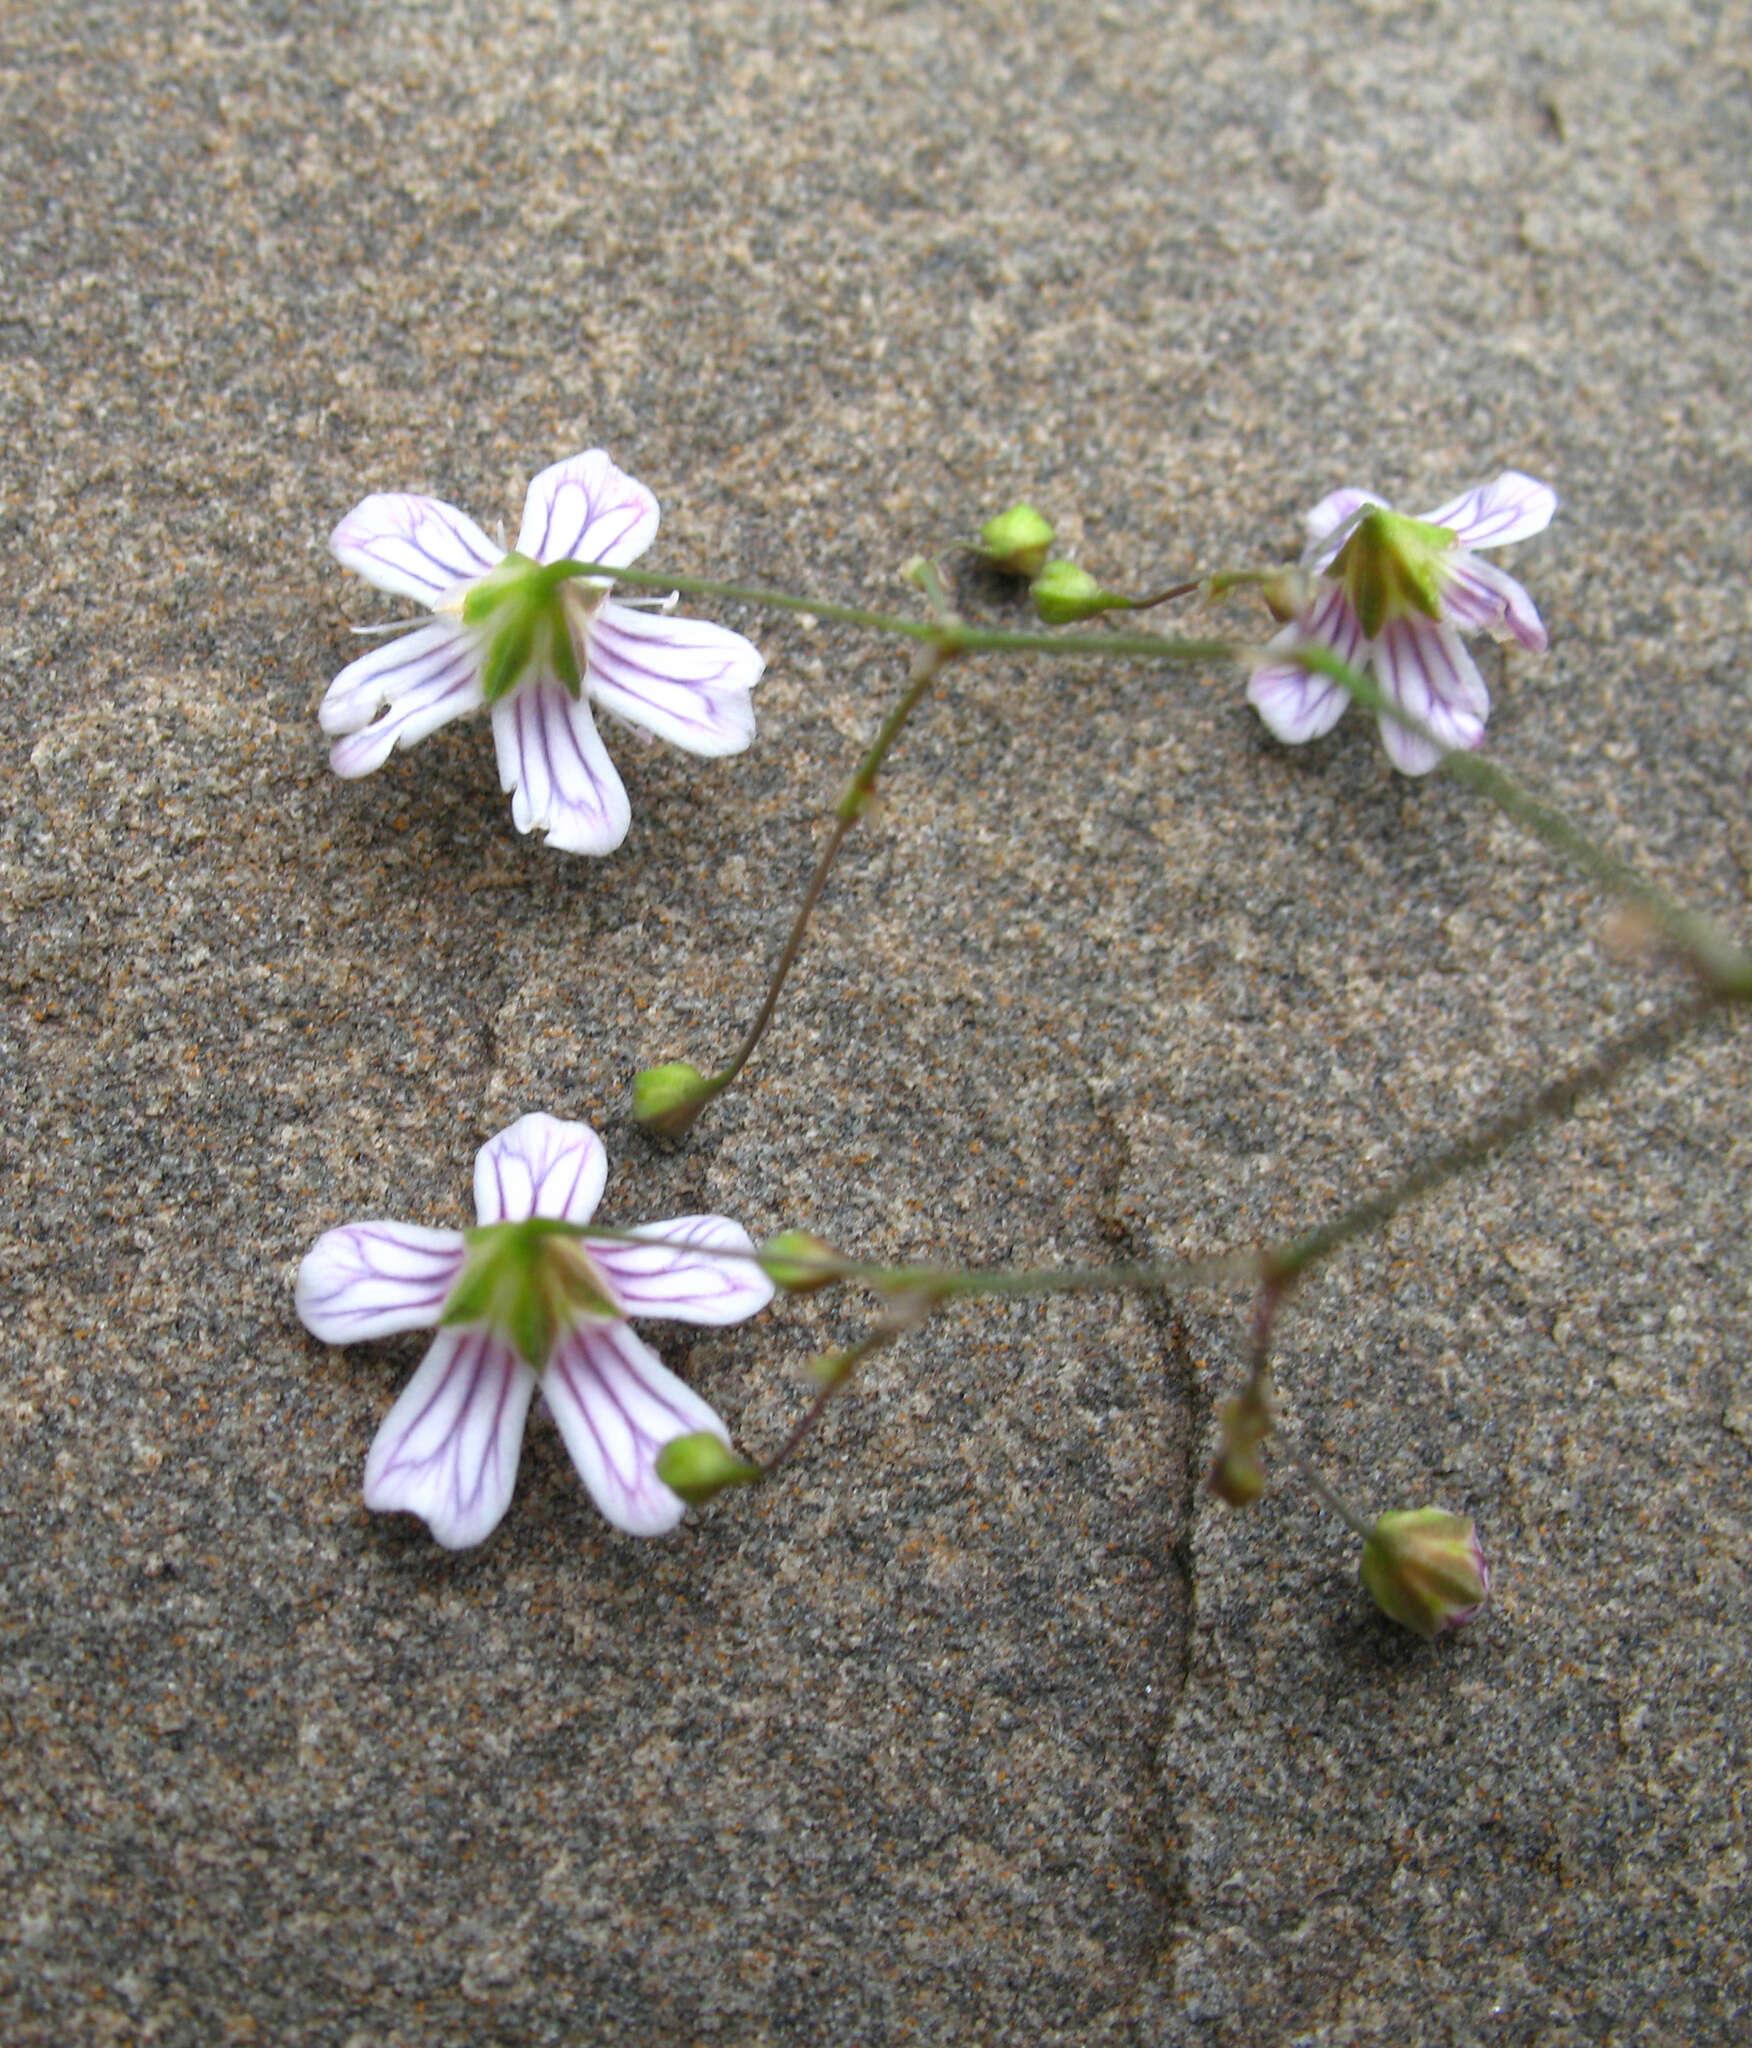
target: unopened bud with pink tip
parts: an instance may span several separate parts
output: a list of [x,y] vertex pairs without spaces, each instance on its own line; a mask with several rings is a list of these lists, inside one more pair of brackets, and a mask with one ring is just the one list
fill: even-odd
[[1484,1610],[1490,1586],[1490,1570],[1471,1519],[1433,1508],[1393,1512],[1380,1515],[1365,1541],[1360,1570],[1362,1581],[1378,1606],[1392,1618],[1429,1641],[1467,1625]]

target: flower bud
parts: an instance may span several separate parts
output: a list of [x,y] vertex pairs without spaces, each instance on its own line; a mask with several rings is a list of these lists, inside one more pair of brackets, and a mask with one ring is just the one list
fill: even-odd
[[851,1348],[818,1355],[809,1361],[805,1369],[818,1388],[825,1392],[838,1388],[846,1379],[859,1361],[860,1352]]
[[1266,1489],[1265,1471],[1257,1450],[1272,1430],[1271,1408],[1265,1385],[1257,1380],[1218,1407],[1218,1419],[1221,1441],[1206,1478],[1206,1490],[1231,1507],[1242,1508],[1255,1502]]
[[1260,585],[1261,596],[1274,619],[1281,625],[1297,619],[1308,605],[1311,593],[1310,580],[1304,572],[1293,566],[1284,568],[1266,577]]
[[1082,618],[1094,618],[1097,612],[1130,612],[1136,603],[1113,590],[1103,590],[1089,572],[1072,561],[1050,561],[1029,587],[1029,596],[1035,600],[1035,608],[1049,627],[1067,627]]
[[691,1505],[702,1505],[727,1487],[754,1483],[763,1476],[761,1468],[739,1457],[716,1435],[706,1430],[675,1438],[664,1445],[657,1458],[655,1470],[659,1480]]
[[777,1287],[791,1294],[807,1294],[828,1286],[841,1277],[842,1256],[825,1240],[811,1232],[792,1230],[777,1234],[762,1247],[759,1258],[761,1268]]
[[1230,1507],[1239,1508],[1251,1505],[1261,1497],[1266,1487],[1264,1468],[1256,1455],[1251,1452],[1225,1447],[1215,1455],[1206,1479],[1206,1491]]
[[1429,1641],[1474,1621],[1487,1601],[1490,1571],[1471,1519],[1433,1508],[1419,1510],[1389,1512],[1379,1517],[1364,1545],[1360,1574],[1366,1588],[1383,1612]]
[[981,550],[990,566],[998,572],[1034,580],[1044,568],[1054,535],[1053,527],[1033,506],[1020,501],[1005,512],[986,522],[980,533]]
[[633,1116],[640,1125],[670,1136],[681,1136],[719,1089],[687,1061],[677,1061],[639,1071],[633,1083]]
[[1040,618],[1049,625],[1061,625],[1080,621],[1110,610],[1131,608],[1131,600],[1103,588],[1089,572],[1068,560],[1060,559],[1048,562],[1031,583],[1031,595]]

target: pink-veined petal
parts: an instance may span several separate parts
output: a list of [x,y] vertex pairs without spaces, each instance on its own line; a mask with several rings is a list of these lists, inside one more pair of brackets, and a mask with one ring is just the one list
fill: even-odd
[[744,1320],[766,1306],[773,1297],[774,1285],[753,1259],[715,1256],[722,1252],[753,1253],[753,1244],[742,1226],[719,1215],[682,1217],[639,1227],[644,1238],[662,1236],[664,1244],[588,1241],[590,1259],[603,1271],[623,1312],[630,1317],[670,1318],[703,1325],[726,1325]]
[[656,1477],[656,1459],[665,1444],[680,1436],[708,1431],[728,1443],[728,1433],[714,1410],[662,1364],[655,1354],[621,1322],[578,1325],[561,1338],[542,1378],[543,1395],[585,1485],[605,1519],[628,1534],[659,1535],[674,1527],[684,1512],[684,1502]]
[[479,577],[500,561],[504,553],[465,514],[443,502],[416,494],[397,493],[368,496],[339,523],[329,542],[337,559],[378,587],[412,599],[431,608],[460,583]]
[[330,1344],[345,1344],[436,1325],[445,1300],[463,1264],[466,1249],[460,1232],[376,1219],[324,1232],[303,1260],[297,1277],[295,1299],[298,1315],[313,1335]]
[[330,751],[330,764],[336,773],[351,780],[380,768],[397,746],[405,748],[483,703],[478,654],[472,636],[447,623],[437,623],[375,648],[341,672],[330,687],[318,712],[323,730],[344,735]]
[[755,730],[750,692],[764,670],[764,657],[746,637],[712,622],[632,609],[609,601],[602,605],[588,626],[588,694],[606,710],[699,756],[716,757],[744,750]]
[[364,1486],[365,1504],[376,1511],[407,1511],[423,1518],[438,1543],[453,1550],[481,1542],[501,1520],[512,1495],[527,1410],[537,1377],[500,1337],[479,1328],[442,1329],[378,1432],[367,1459]]
[[1337,554],[1358,514],[1367,506],[1383,506],[1386,502],[1374,494],[1357,487],[1342,487],[1326,495],[1305,517],[1306,544],[1303,559],[1303,567],[1317,570],[1326,567]]
[[[1384,694],[1430,729],[1443,750],[1471,749],[1482,743],[1490,704],[1488,689],[1454,627],[1414,615],[1390,620],[1374,645],[1374,663]],[[1380,717],[1381,739],[1395,766],[1408,775],[1428,774],[1440,761],[1438,749],[1384,713]]]
[[[1301,743],[1323,735],[1337,723],[1349,703],[1348,693],[1335,681],[1292,660],[1269,660],[1254,669],[1245,692],[1275,736],[1289,743]],[[1268,642],[1267,653],[1311,640],[1325,645],[1350,666],[1356,667],[1367,657],[1367,644],[1354,609],[1340,586],[1331,585],[1321,590],[1302,616]]]
[[1531,652],[1544,652],[1549,642],[1541,617],[1523,586],[1501,569],[1470,554],[1457,551],[1442,560],[1442,614],[1468,630],[1482,630],[1499,639],[1513,638]]
[[1432,512],[1420,515],[1426,523],[1454,531],[1459,549],[1468,550],[1507,545],[1543,531],[1550,523],[1559,500],[1551,486],[1512,470],[1483,485],[1467,490]]
[[643,485],[620,470],[600,448],[565,459],[540,473],[529,485],[516,551],[544,564],[568,559],[618,566],[631,562],[648,548],[658,529],[659,509],[655,496]]
[[331,735],[354,733],[369,725],[384,707],[396,705],[405,695],[428,684],[479,668],[474,637],[453,622],[436,621],[375,645],[339,673],[326,691],[317,715],[323,731]]
[[607,1169],[606,1150],[598,1136],[588,1124],[528,1113],[487,1142],[476,1155],[474,1186],[478,1222],[483,1225],[525,1221],[537,1215],[580,1225],[590,1220],[602,1195]]
[[593,854],[611,853],[623,840],[630,825],[630,803],[597,731],[587,702],[573,699],[560,681],[550,675],[538,675],[524,681],[493,706],[492,719],[502,787],[513,795],[513,820],[519,831],[544,830],[547,844],[563,850]]

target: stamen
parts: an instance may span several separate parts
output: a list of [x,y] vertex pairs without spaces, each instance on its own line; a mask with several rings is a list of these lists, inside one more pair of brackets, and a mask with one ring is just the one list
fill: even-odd
[[348,629],[356,636],[377,637],[398,633],[429,622],[428,616],[414,616],[409,618],[372,624],[355,624]]

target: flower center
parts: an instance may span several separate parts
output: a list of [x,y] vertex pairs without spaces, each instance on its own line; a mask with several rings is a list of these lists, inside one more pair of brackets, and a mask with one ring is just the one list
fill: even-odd
[[1328,572],[1341,582],[1367,637],[1373,640],[1388,621],[1415,611],[1433,619],[1439,616],[1441,589],[1446,577],[1445,557],[1457,546],[1454,531],[1377,507],[1370,507],[1364,512]]
[[513,690],[533,669],[555,675],[575,699],[581,695],[586,623],[608,594],[609,585],[596,579],[580,585],[585,566],[571,559],[544,564],[512,550],[490,571],[469,585],[459,606],[463,623],[482,634],[486,649],[482,667],[482,688],[486,703],[493,704]]
[[556,1219],[537,1217],[520,1222],[479,1226],[465,1232],[466,1262],[439,1315],[440,1325],[484,1325],[503,1337],[538,1372],[544,1368],[560,1333],[582,1321],[618,1318],[621,1312],[606,1279],[584,1249],[580,1228]]

